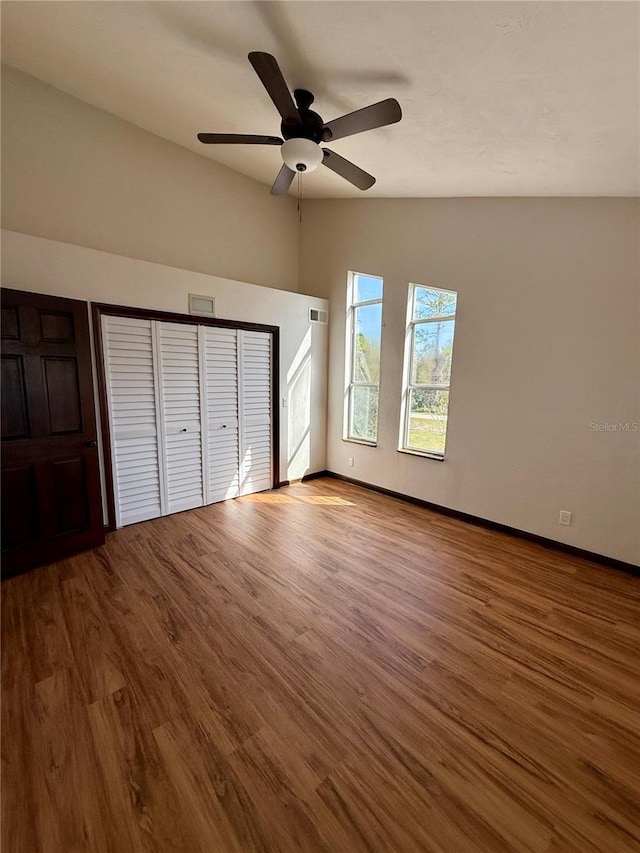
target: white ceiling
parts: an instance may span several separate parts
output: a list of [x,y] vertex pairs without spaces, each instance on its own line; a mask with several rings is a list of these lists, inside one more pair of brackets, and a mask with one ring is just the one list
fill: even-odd
[[[402,123],[335,142],[333,149],[375,175],[379,181],[366,195],[386,197],[497,196],[624,196],[640,194],[639,133],[639,9],[637,2],[253,2],[65,2],[2,2],[2,55],[5,62],[87,102],[270,185],[282,163],[277,147],[202,146],[195,138],[198,131],[279,134],[279,116],[246,58],[251,49],[275,54],[291,88],[304,87],[316,93],[315,109],[327,120],[384,98],[397,97],[404,111]],[[360,197],[360,192],[325,168],[305,177],[304,194],[308,197]]]

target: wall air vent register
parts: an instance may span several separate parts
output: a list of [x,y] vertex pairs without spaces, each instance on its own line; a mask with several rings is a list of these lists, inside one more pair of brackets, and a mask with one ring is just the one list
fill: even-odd
[[328,321],[328,312],[325,310],[313,308],[309,308],[309,322],[314,323],[326,324]]
[[210,296],[204,296],[193,294],[189,294],[189,313],[193,315],[215,317],[215,298]]

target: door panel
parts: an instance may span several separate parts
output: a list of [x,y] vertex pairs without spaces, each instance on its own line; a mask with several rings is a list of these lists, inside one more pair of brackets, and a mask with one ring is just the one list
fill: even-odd
[[3,440],[28,438],[28,429],[26,395],[26,389],[23,358],[21,355],[10,355],[2,354],[2,374],[1,378],[2,434]]
[[19,317],[17,307],[13,306],[3,306],[1,315],[2,319],[2,338],[10,340],[19,340]]
[[44,381],[49,419],[49,430],[51,435],[57,435],[82,432],[82,420],[77,358],[70,357],[64,358],[43,358]]
[[34,464],[26,464],[21,466],[11,467],[2,467],[2,492],[4,496],[2,515],[2,532],[3,548],[8,549],[15,549],[35,542],[39,539],[40,524]]
[[2,484],[3,572],[12,573],[61,558],[104,542],[104,528],[101,504],[89,332],[86,302],[2,289]]
[[161,390],[161,419],[164,436],[164,456],[166,476],[166,512],[175,512],[200,506],[204,504],[201,428],[200,375],[199,362],[199,335],[197,325],[161,322],[156,324],[159,355],[158,370],[159,385]]
[[75,338],[74,331],[74,322],[73,315],[69,312],[56,312],[41,310],[39,312],[40,321],[41,339],[47,342],[74,343]]
[[238,333],[239,337],[240,363],[240,408],[241,430],[240,446],[241,476],[240,493],[244,495],[272,488],[272,443],[271,424],[272,410],[271,375],[271,335],[263,332],[242,331]]
[[88,523],[86,502],[80,498],[87,490],[85,460],[81,457],[69,459],[58,460],[53,463],[52,468],[53,479],[52,490],[55,509],[55,531],[58,536],[83,530]]
[[152,323],[148,320],[103,315],[102,324],[108,405],[112,448],[112,457],[117,527],[162,515],[160,454],[157,429],[158,403],[156,398]]
[[212,327],[202,327],[201,337],[203,349],[202,366],[206,405],[205,427],[206,431],[206,450],[207,504],[235,497],[239,494],[239,442],[238,419],[238,379],[237,330]]

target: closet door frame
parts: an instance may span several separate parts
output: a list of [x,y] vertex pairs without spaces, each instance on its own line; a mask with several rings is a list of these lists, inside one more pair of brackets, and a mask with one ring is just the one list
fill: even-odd
[[112,443],[109,419],[106,366],[104,356],[104,345],[101,317],[105,315],[166,322],[185,323],[193,325],[262,332],[271,334],[271,374],[272,476],[273,488],[280,488],[279,465],[280,427],[279,406],[279,338],[280,330],[279,326],[213,318],[101,303],[92,303],[93,334],[98,377],[98,393],[102,439],[108,521],[105,529],[113,532],[116,528],[116,519],[112,457]]

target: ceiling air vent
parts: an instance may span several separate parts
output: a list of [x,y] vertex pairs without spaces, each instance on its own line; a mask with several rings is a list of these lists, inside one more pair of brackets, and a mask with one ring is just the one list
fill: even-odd
[[309,322],[314,323],[326,324],[328,321],[328,312],[325,310],[313,308],[309,308]]

